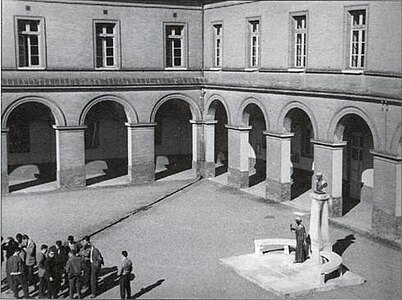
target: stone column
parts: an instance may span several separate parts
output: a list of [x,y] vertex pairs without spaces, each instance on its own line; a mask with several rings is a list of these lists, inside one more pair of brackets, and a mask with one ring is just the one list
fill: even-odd
[[249,126],[238,126],[226,125],[226,128],[228,128],[228,185],[233,187],[240,188],[245,188],[249,186],[249,167],[248,154],[249,132],[252,128]]
[[52,126],[56,131],[56,143],[57,177],[57,183],[59,188],[66,188],[81,187],[86,185],[85,174],[85,137],[84,133],[87,126]]
[[129,182],[135,184],[141,184],[155,181],[155,176],[154,137],[154,134],[156,123],[134,124],[126,123],[128,138],[128,172]]
[[205,159],[204,134],[204,121],[200,120],[189,120],[192,125],[192,167],[194,172],[196,176],[205,176]]
[[314,263],[322,264],[321,256],[320,255],[320,251],[332,251],[331,248],[329,236],[328,217],[328,206],[329,194],[320,194],[313,192],[310,194],[311,200],[311,206],[310,225],[309,230],[311,241],[311,249],[312,251],[311,258]]
[[266,160],[267,164],[266,169],[266,198],[275,201],[285,201],[291,199],[291,138],[295,135],[292,133],[283,133],[263,132],[266,136],[266,141],[267,145],[266,149]]
[[402,157],[384,153],[373,150],[371,152],[373,156],[373,200],[372,223],[372,228],[379,234],[385,236],[390,234],[401,236],[401,210],[402,194],[401,190],[402,182]]
[[208,178],[215,177],[215,126],[217,123],[216,119],[212,121],[205,121],[204,126],[204,134],[205,152],[205,156],[204,177]]
[[327,191],[330,196],[329,209],[329,213],[331,217],[338,217],[342,216],[342,182],[343,172],[342,168],[343,164],[343,149],[347,142],[332,142],[316,140],[312,139],[311,141],[314,145],[314,173],[318,172],[323,173],[328,184]]
[[8,144],[7,140],[9,128],[2,128],[1,133],[1,194],[4,194],[9,192],[9,187],[8,166],[8,150],[7,146]]

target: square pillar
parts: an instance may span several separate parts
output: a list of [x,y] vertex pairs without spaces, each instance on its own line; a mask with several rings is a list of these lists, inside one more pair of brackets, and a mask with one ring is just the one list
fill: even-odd
[[8,151],[7,147],[8,143],[7,139],[8,137],[8,128],[2,128],[1,133],[1,194],[4,194],[9,192],[9,186],[8,167]]
[[402,157],[380,152],[374,151],[370,151],[373,155],[373,200],[372,227],[375,232],[382,236],[393,235],[401,236],[401,232],[402,226],[401,221],[401,210],[402,194],[401,190],[402,180]]
[[52,126],[56,131],[56,152],[57,174],[57,184],[59,188],[66,188],[81,187],[86,185],[85,174],[85,132],[86,126]]
[[154,145],[154,134],[156,123],[134,124],[126,123],[128,136],[128,172],[129,182],[135,184],[140,184],[152,182],[155,180],[155,168]]
[[291,138],[295,135],[292,133],[283,133],[263,132],[266,136],[266,141],[267,145],[266,150],[266,164],[267,162],[266,171],[266,198],[275,201],[286,201],[291,199]]
[[189,120],[192,125],[192,167],[197,177],[205,175],[205,158],[204,135],[204,121],[194,120]]
[[204,126],[204,132],[205,154],[205,160],[204,173],[204,177],[208,178],[215,177],[215,126],[218,122],[214,120],[215,121],[205,121]]
[[249,163],[248,156],[249,152],[248,150],[249,136],[250,126],[237,126],[225,125],[228,130],[228,185],[233,187],[240,188],[245,188],[249,186]]
[[341,217],[342,215],[343,202],[342,195],[343,161],[343,150],[347,142],[332,142],[316,140],[312,139],[311,141],[314,145],[314,170],[315,174],[318,172],[322,173],[324,179],[328,184],[327,191],[330,196],[329,205],[329,213],[330,217]]

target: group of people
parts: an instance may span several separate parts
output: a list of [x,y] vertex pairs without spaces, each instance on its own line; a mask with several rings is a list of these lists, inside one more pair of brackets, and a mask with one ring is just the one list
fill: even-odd
[[[26,234],[18,233],[15,238],[9,236],[4,242],[2,236],[1,252],[2,262],[6,261],[7,284],[17,299],[20,285],[25,298],[29,298],[29,287],[33,285],[33,290],[38,290],[38,298],[45,298],[56,299],[63,287],[69,287],[69,297],[74,300],[74,294],[77,293],[78,298],[82,298],[82,288],[86,287],[92,299],[97,296],[98,282],[99,271],[104,264],[104,260],[101,253],[90,240],[90,236],[85,236],[81,242],[75,241],[73,236],[69,235],[67,241],[63,243],[61,240],[57,240],[54,245],[50,246],[43,244],[37,252],[36,243]],[[122,251],[122,262],[119,270],[120,280],[120,291],[122,299],[129,298],[131,293],[130,286],[130,279],[132,271],[132,263],[128,256],[127,251]]]

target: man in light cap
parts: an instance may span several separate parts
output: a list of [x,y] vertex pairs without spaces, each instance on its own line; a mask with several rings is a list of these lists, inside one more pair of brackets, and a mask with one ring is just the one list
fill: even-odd
[[296,225],[294,227],[294,224],[290,224],[290,227],[291,231],[295,231],[296,237],[296,250],[295,259],[294,263],[303,263],[306,259],[305,247],[306,239],[306,231],[301,219],[300,216],[296,216],[295,221],[296,221]]

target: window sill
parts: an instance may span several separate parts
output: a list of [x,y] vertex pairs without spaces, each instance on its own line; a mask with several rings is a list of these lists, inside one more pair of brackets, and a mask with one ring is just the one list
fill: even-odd
[[18,67],[18,70],[44,70],[47,68],[45,67]]
[[361,69],[354,70],[350,69],[352,70],[342,70],[342,73],[345,74],[353,74],[358,75],[363,74],[363,70]]
[[260,69],[258,67],[254,67],[252,68],[245,68],[244,70],[247,72],[256,72]]
[[291,68],[287,70],[288,72],[295,73],[303,73],[305,72],[305,68]]
[[115,66],[113,67],[103,67],[95,68],[95,70],[102,71],[109,71],[107,70],[113,71],[118,70],[121,68],[116,66]]
[[165,70],[168,71],[180,71],[187,70],[187,68],[185,67],[166,67]]

